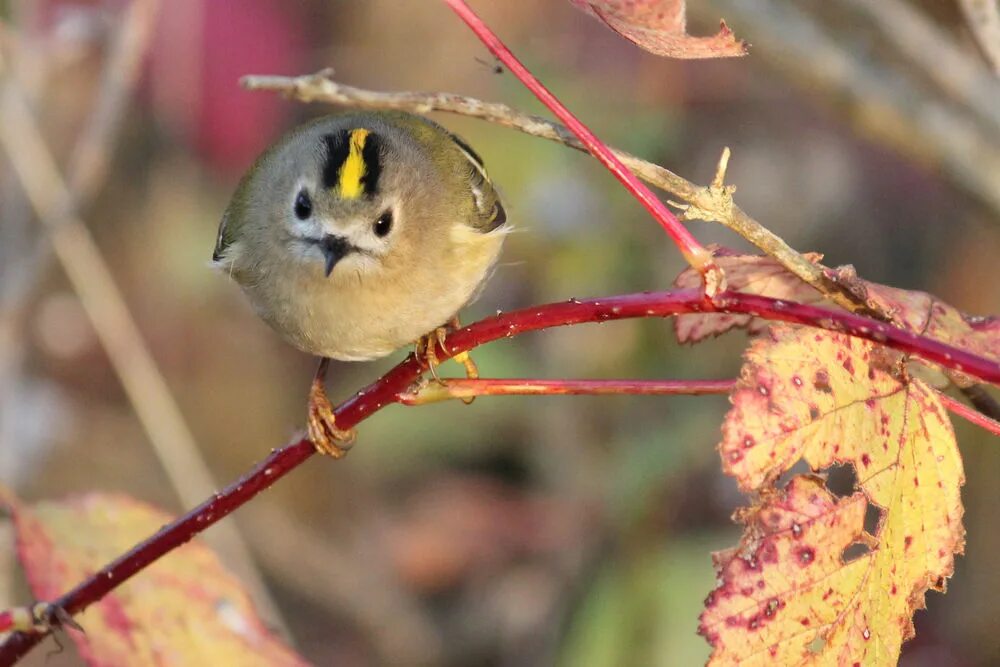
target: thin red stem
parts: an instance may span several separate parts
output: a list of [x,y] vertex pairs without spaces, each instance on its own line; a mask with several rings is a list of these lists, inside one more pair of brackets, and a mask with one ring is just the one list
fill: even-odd
[[[664,317],[686,313],[717,312],[745,314],[845,333],[909,353],[994,384],[1000,384],[1000,363],[872,319],[845,312],[735,292],[721,292],[713,303],[705,300],[701,291],[692,289],[632,294],[599,299],[573,300],[514,311],[476,322],[449,335],[441,360],[490,341],[557,326],[641,317]],[[314,450],[310,442],[304,439],[275,451],[241,479],[165,527],[52,603],[70,614],[77,614],[154,561],[186,542],[239,507],[312,456]],[[387,405],[397,402],[399,394],[407,390],[428,368],[412,354],[385,375],[338,406],[335,412],[338,427],[349,429]],[[13,633],[0,647],[0,666],[11,664],[44,637],[45,633]]]
[[410,390],[399,395],[399,402],[405,405],[418,405],[442,400],[471,398],[479,396],[524,395],[691,395],[724,394],[730,392],[735,385],[736,380],[568,380],[564,379],[550,380],[523,378],[499,379],[479,379],[445,379],[443,383],[431,382],[415,391]]
[[1000,436],[1000,422],[994,420],[975,409],[943,393],[937,395],[948,410],[974,424],[981,427],[995,435]]
[[464,0],[444,0],[498,59],[547,107],[574,133],[594,156],[638,199],[654,218],[667,232],[690,264],[702,272],[714,264],[708,252],[665,205],[630,171],[622,163],[600,139],[556,98],[518,59],[500,39],[475,13]]

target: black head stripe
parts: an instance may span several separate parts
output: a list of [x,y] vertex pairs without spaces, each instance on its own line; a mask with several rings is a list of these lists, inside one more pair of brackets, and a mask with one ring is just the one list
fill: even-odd
[[465,142],[456,135],[449,133],[451,138],[468,156],[472,160],[481,168],[485,168],[482,158]]
[[328,134],[323,136],[327,151],[321,174],[323,185],[327,188],[333,188],[337,183],[340,169],[348,157],[350,148],[350,134],[348,130],[343,130],[336,134]]
[[361,179],[362,186],[365,194],[369,196],[373,195],[376,191],[381,171],[381,141],[379,136],[373,133],[369,133],[366,138],[364,146],[362,150],[362,158],[365,165],[365,172]]

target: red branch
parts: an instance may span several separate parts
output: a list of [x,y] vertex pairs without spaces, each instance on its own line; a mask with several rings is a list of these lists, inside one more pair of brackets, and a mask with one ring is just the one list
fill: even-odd
[[548,108],[578,137],[592,155],[600,161],[649,212],[671,237],[689,263],[702,273],[710,269],[717,269],[711,255],[681,223],[676,217],[612,152],[593,132],[565,107],[517,58],[500,39],[473,11],[464,0],[444,0],[498,59]]
[[960,416],[972,423],[996,435],[1000,436],[1000,422],[994,420],[975,409],[945,394],[939,392],[938,396],[947,409]]
[[[686,313],[719,312],[742,314],[815,327],[859,337],[917,356],[994,384],[1000,384],[1000,363],[869,318],[814,306],[728,291],[719,294],[714,304],[705,300],[701,291],[688,289],[634,294],[604,298],[561,302],[514,311],[479,321],[450,334],[441,360],[488,342],[550,327],[641,317],[664,317]],[[309,441],[303,439],[275,451],[245,476],[162,529],[52,603],[70,614],[77,614],[153,562],[231,513],[312,456],[315,451]],[[427,370],[424,362],[411,355],[386,374],[338,406],[335,417],[340,428],[349,429],[387,405],[392,404]],[[0,665],[11,665],[43,637],[44,633],[13,633],[0,648]]]
[[481,396],[520,395],[702,395],[730,393],[735,385],[735,380],[571,380],[564,379],[548,380],[520,378],[500,379],[446,379],[442,383],[434,382],[401,393],[397,398],[402,405],[412,406],[452,399],[466,399]]

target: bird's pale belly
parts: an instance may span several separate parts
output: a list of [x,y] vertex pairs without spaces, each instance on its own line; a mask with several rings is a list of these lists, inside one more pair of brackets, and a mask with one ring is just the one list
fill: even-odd
[[300,349],[311,354],[347,361],[362,361],[382,357],[411,344],[423,335],[448,322],[475,295],[499,252],[501,237],[477,244],[479,252],[465,253],[461,260],[444,270],[429,271],[421,275],[406,274],[394,279],[381,275],[378,280],[362,279],[338,266],[331,278],[324,278],[318,272],[291,266],[283,267],[281,279],[264,280],[243,287],[260,316],[288,341]]
[[307,299],[300,292],[296,296],[248,291],[259,313],[276,331],[301,350],[316,355],[347,361],[369,360],[385,356],[400,348],[413,343],[416,339],[449,321],[472,295],[460,292],[445,294],[419,294],[411,290],[396,290],[390,295],[372,293],[363,289],[325,289],[321,283]]

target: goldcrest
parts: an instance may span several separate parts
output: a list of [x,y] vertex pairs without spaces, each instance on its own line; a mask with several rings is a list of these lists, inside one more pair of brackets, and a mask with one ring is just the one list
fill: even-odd
[[222,219],[213,256],[214,264],[238,282],[261,317],[290,343],[310,354],[342,360],[367,360],[385,356],[443,325],[476,296],[495,263],[508,228],[504,208],[479,156],[457,136],[423,117],[399,112],[364,112],[324,117],[295,129],[265,152],[242,179]]

